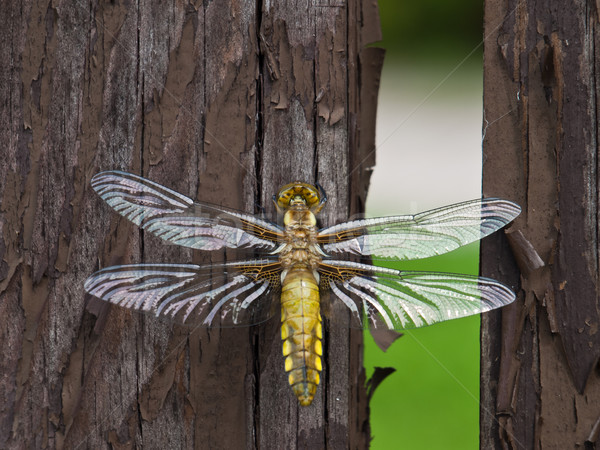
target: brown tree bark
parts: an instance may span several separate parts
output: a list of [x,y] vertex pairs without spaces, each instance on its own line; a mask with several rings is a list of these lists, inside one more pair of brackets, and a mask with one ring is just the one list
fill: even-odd
[[380,39],[376,3],[361,0],[165,2],[154,0],[137,2],[88,2],[12,1],[0,7],[0,134],[3,143],[0,170],[0,397],[0,448],[366,448],[369,437],[362,357],[362,333],[327,326],[324,373],[314,405],[300,408],[286,381],[277,321],[251,329],[192,330],[108,305],[88,312],[82,282],[99,267],[132,262],[209,262],[224,255],[196,254],[146,235],[110,210],[90,189],[89,179],[100,170],[121,169],[140,174],[194,198],[255,213],[262,204],[270,211],[270,197],[283,184],[296,180],[322,183],[330,200],[321,220],[325,226],[362,210],[374,157],[374,112],[382,52],[364,45]]
[[483,194],[515,199],[524,209],[508,235],[515,259],[502,236],[487,239],[482,246],[482,274],[506,281],[519,290],[517,303],[482,319],[481,448],[542,449],[595,448],[599,444],[600,421],[600,373],[598,366],[600,351],[598,280],[598,106],[599,16],[598,3],[577,0],[540,2],[510,0],[506,2],[487,1],[485,8],[484,91],[484,157]]

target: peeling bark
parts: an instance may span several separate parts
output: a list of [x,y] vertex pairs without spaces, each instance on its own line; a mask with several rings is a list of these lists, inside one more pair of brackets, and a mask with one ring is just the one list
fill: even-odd
[[281,185],[294,180],[322,183],[330,199],[322,220],[325,226],[362,211],[374,158],[374,115],[382,52],[364,45],[379,39],[376,5],[372,2],[351,1],[267,2],[166,2],[152,0],[139,2],[88,2],[12,1],[0,8],[0,133],[4,165],[0,165],[0,319],[0,448],[366,448],[369,441],[361,332],[326,325],[325,371],[313,406],[302,409],[286,383],[277,322],[247,329],[192,330],[104,304],[86,305],[82,282],[96,269],[116,264],[150,261],[206,263],[236,255],[208,255],[167,245],[116,216],[90,189],[89,180],[99,170],[120,169],[136,172],[194,198],[256,213],[263,204],[270,214],[270,197]]
[[511,256],[502,237],[487,238],[482,247],[482,271],[484,275],[504,280],[519,290],[516,304],[482,318],[481,448],[594,448],[598,443],[598,420],[600,335],[598,331],[600,320],[598,253],[598,158],[597,78],[599,29],[597,7],[592,3],[578,0],[541,2],[511,0],[507,2],[486,1],[485,10],[484,91],[484,195],[501,196],[519,202],[524,213],[517,219],[509,236],[515,259]]

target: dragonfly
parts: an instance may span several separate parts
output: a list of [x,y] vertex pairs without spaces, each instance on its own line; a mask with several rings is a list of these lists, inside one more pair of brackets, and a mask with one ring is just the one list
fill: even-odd
[[510,304],[515,298],[513,291],[499,281],[470,275],[432,272],[402,271],[359,262],[361,257],[396,261],[425,258],[446,253],[497,231],[519,215],[520,207],[512,202],[496,198],[478,199],[443,207],[418,214],[358,219],[318,229],[317,216],[328,200],[322,186],[295,182],[283,186],[273,198],[276,209],[283,217],[283,226],[258,216],[211,204],[197,201],[143,177],[120,171],[97,173],[91,180],[92,189],[115,211],[144,230],[172,244],[205,251],[236,249],[254,252],[249,259],[208,265],[153,263],[120,265],[104,268],[91,275],[85,282],[85,290],[93,296],[119,306],[206,327],[255,325],[268,320],[280,311],[284,364],[290,385],[301,406],[311,405],[319,385],[323,354],[322,297],[328,291],[346,307],[353,323],[364,328],[398,330],[419,327],[484,312]]

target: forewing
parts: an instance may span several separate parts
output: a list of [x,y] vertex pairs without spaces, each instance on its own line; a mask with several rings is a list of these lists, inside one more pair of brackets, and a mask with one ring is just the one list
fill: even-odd
[[514,301],[515,295],[508,287],[494,280],[480,277],[458,274],[402,271],[343,261],[328,261],[321,264],[320,270],[322,283],[351,310],[355,323],[376,328],[400,330],[425,326],[447,320],[469,316],[504,306]]
[[498,199],[478,199],[471,201],[448,206],[411,216],[397,216],[357,220],[336,225],[321,230],[317,237],[325,252],[331,255],[351,254],[403,260],[424,258],[445,253],[489,235],[512,221],[520,212],[520,207],[509,201]]
[[93,188],[103,200],[124,217],[153,234],[171,243],[200,250],[215,250],[223,248],[253,248],[269,251],[276,249],[279,241],[283,238],[282,230],[275,225],[255,217],[213,205],[193,201],[187,197],[152,181],[129,173],[118,171],[101,172],[94,176],[91,183]]
[[221,265],[203,266],[180,264],[139,264],[108,267],[95,273],[86,280],[85,289],[88,293],[100,299],[123,307],[152,313],[157,316],[169,317],[180,323],[197,324],[204,326],[240,326],[257,324],[266,321],[277,312],[277,297],[268,294],[279,289],[279,279],[280,267],[279,262],[258,260],[239,263],[230,263]]

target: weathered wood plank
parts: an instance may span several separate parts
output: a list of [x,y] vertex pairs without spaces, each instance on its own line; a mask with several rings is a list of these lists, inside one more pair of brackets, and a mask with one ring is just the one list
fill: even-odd
[[[357,17],[377,18],[376,4],[353,1],[278,2],[167,2],[148,0],[136,3],[62,2],[39,1],[13,2],[0,10],[0,50],[4,63],[0,69],[0,135],[4,140],[0,170],[0,314],[9,320],[0,321],[0,345],[6,349],[0,364],[0,447],[63,448],[278,448],[367,447],[368,431],[362,369],[360,332],[328,329],[327,364],[314,406],[301,409],[289,388],[283,366],[278,320],[254,329],[193,330],[106,305],[87,307],[82,283],[96,268],[132,262],[207,262],[235,256],[230,254],[205,255],[165,244],[115,215],[90,189],[89,179],[100,170],[121,169],[141,174],[194,198],[252,212],[271,208],[270,197],[283,184],[297,179],[321,182],[331,196],[323,224],[343,220],[364,203],[373,155],[356,156],[359,147],[372,149],[377,62],[362,92],[359,60],[365,44],[377,37],[376,26]],[[368,104],[369,117],[361,117],[361,104]]]
[[[599,397],[597,368],[600,352],[600,337],[595,330],[599,322],[597,228],[597,167],[596,67],[597,12],[587,2],[573,0],[566,2],[486,2],[484,68],[484,194],[510,198],[521,204],[523,212],[514,225],[525,239],[511,238],[520,271],[520,280],[514,261],[499,238],[486,240],[482,247],[482,273],[504,280],[521,289],[518,303],[482,321],[482,409],[481,418],[482,448],[572,448],[574,444],[583,447],[598,416],[586,399]],[[537,253],[539,264],[533,265],[522,257]]]

